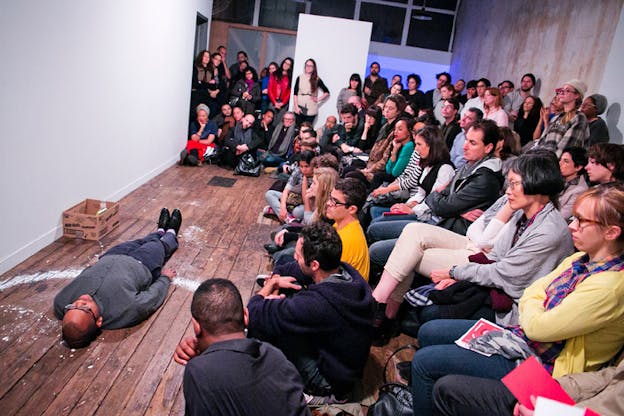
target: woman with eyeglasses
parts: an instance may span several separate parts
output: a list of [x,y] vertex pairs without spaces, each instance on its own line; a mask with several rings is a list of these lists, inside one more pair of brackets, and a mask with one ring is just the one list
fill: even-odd
[[[569,374],[596,370],[613,358],[624,343],[624,222],[624,186],[620,184],[608,184],[589,189],[578,198],[574,207],[574,216],[569,228],[575,245],[579,251],[566,259],[554,270],[528,287],[519,301],[519,325],[506,328],[515,336],[515,346],[524,348],[531,354],[540,358],[543,367],[555,377]],[[473,325],[474,321],[452,320],[440,320],[423,324],[418,335],[420,347],[412,361],[412,385],[414,414],[432,415],[432,390],[436,381],[446,375],[455,374],[500,379],[517,366],[516,355],[499,350],[489,357],[457,346],[453,343]],[[483,336],[491,340],[505,332],[492,332]]]
[[[314,124],[319,107],[330,95],[329,90],[318,75],[316,63],[311,57],[305,61],[304,73],[297,77],[294,86],[294,96],[293,94],[294,109],[297,119],[297,125],[306,121]],[[319,89],[323,91],[319,96]]]
[[563,84],[562,87],[557,89],[556,93],[559,99],[559,103],[563,106],[563,112],[554,117],[550,122],[540,138],[537,142],[537,146],[546,148],[555,152],[559,158],[564,148],[571,146],[587,147],[589,136],[589,128],[586,116],[579,109],[587,88],[586,84],[577,79],[573,79]]
[[[550,151],[537,150],[529,153],[514,160],[507,176],[506,202],[500,199],[495,203],[497,207],[485,213],[484,221],[474,222],[467,237],[434,225],[416,222],[409,224],[404,228],[387,261],[379,284],[372,293],[378,303],[383,304],[385,315],[376,317],[387,322],[378,324],[381,338],[387,337],[404,295],[411,286],[415,272],[431,278],[436,290],[443,290],[461,281],[474,283],[478,286],[498,289],[514,301],[507,308],[496,311],[482,302],[465,303],[463,309],[456,304],[448,306],[435,304],[421,308],[418,313],[420,323],[442,318],[487,318],[503,325],[517,323],[518,313],[516,304],[524,289],[536,279],[551,271],[560,261],[573,252],[573,245],[565,222],[557,210],[557,196],[563,185],[556,158]],[[479,259],[470,260],[469,256],[480,253]],[[496,218],[497,227],[492,228],[489,223]],[[372,245],[371,258],[375,257]]]

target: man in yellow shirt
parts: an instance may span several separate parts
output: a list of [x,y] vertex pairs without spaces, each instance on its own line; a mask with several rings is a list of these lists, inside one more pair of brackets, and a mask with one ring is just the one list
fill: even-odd
[[355,268],[367,282],[369,277],[370,263],[367,243],[365,235],[359,222],[358,214],[365,202],[367,196],[366,187],[363,182],[354,178],[346,178],[338,180],[327,202],[327,217],[334,220],[334,225],[342,241],[343,247],[341,261],[349,264]]

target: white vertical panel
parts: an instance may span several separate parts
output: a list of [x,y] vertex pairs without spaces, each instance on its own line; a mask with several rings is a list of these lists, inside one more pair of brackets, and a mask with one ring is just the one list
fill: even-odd
[[[348,85],[349,78],[352,73],[359,73],[364,79],[367,58],[372,28],[372,23],[322,16],[300,14],[297,35],[293,76],[293,86],[297,76],[303,73],[305,59],[312,58],[316,61],[319,76],[330,90],[331,96],[320,108],[317,120],[317,125],[323,122],[327,116],[336,113],[336,99],[340,90]],[[293,102],[291,98],[291,110]]]

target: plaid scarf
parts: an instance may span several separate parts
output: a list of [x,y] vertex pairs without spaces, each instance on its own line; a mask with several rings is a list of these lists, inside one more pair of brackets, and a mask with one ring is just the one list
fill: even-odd
[[[574,291],[578,284],[582,283],[586,278],[604,271],[620,271],[624,270],[624,255],[614,257],[610,257],[601,261],[591,262],[587,253],[577,260],[573,262],[571,266],[564,271],[549,284],[545,291],[546,297],[543,305],[545,310],[549,310],[559,305],[568,295]],[[565,345],[565,340],[548,343],[533,341],[527,338],[524,332],[520,326],[513,326],[507,328],[515,334],[525,340],[531,348],[541,360],[544,368],[552,374],[555,361]]]

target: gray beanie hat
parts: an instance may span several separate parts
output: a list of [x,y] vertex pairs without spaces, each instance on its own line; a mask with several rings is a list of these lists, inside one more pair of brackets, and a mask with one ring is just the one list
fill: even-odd
[[582,81],[578,79],[571,79],[566,82],[562,83],[572,86],[580,95],[582,100],[586,92],[587,88],[586,84]]
[[604,95],[600,94],[594,94],[588,97],[594,101],[596,107],[596,111],[598,115],[599,115],[605,112],[607,108],[608,104],[607,99]]

